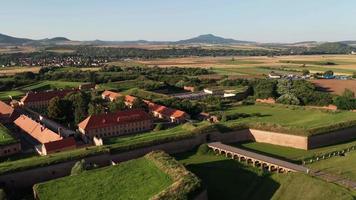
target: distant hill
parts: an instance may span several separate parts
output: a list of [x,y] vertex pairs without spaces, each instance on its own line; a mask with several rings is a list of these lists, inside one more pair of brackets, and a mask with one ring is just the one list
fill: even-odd
[[222,37],[216,36],[212,34],[206,34],[204,35],[200,35],[200,36],[189,39],[177,41],[178,42],[173,42],[176,44],[244,44],[253,43],[255,42],[237,40],[233,39],[224,38]]
[[315,53],[332,54],[348,54],[356,50],[356,48],[344,43],[340,42],[327,42],[329,43],[324,43],[317,46],[309,49],[309,52]]
[[21,45],[25,43],[33,41],[34,40],[23,38],[18,38],[10,36],[3,34],[0,33],[0,44],[4,44],[17,45]]

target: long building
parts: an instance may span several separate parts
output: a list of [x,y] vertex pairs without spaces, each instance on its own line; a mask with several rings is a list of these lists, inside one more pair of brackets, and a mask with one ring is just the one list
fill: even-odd
[[72,137],[64,138],[41,124],[33,120],[29,117],[25,115],[21,115],[21,116],[17,118],[14,122],[16,126],[20,128],[26,135],[25,136],[31,143],[34,142],[34,146],[36,151],[41,155],[46,155],[52,153],[76,148],[76,142]]
[[171,108],[161,105],[145,100],[144,101],[148,106],[149,112],[155,117],[162,119],[169,120],[170,122],[177,123],[182,123],[190,119],[190,117],[186,112],[179,110]]
[[0,122],[3,123],[8,123],[14,121],[19,115],[17,111],[11,106],[2,101],[0,101]]
[[120,111],[113,113],[101,114],[88,116],[87,118],[78,124],[78,128],[81,133],[89,139],[93,139],[94,137],[101,138],[108,137],[125,135],[147,131],[151,130],[153,126],[153,121],[150,115],[145,112],[141,110],[128,110],[124,111]]
[[76,89],[74,90],[60,90],[52,91],[32,92],[28,92],[20,101],[20,105],[30,108],[45,108],[49,105],[49,101],[53,98],[57,97],[62,98],[66,96],[68,94],[72,92],[77,92],[78,90]]

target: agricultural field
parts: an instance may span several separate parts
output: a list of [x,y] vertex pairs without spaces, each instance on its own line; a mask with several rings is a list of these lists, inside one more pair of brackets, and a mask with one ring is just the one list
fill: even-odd
[[269,199],[306,199],[304,200],[321,199],[329,200],[338,199],[354,199],[354,193],[334,184],[325,182],[300,173],[278,174],[263,174],[260,169],[254,168],[222,156],[215,155],[210,153],[202,152],[191,152],[176,155],[176,158],[203,181],[203,184],[207,187],[209,199]]
[[5,68],[0,68],[0,77],[3,76],[7,76],[14,75],[18,73],[29,72],[38,73],[41,67],[3,67]]
[[356,80],[333,80],[323,79],[320,79],[316,80],[312,80],[312,84],[313,83],[319,88],[323,91],[331,92],[331,93],[339,95],[343,95],[341,94],[346,90],[344,89],[348,89],[356,93]]
[[84,83],[85,82],[78,82],[60,81],[42,81],[16,88],[18,90],[31,91],[38,90],[36,91],[55,89],[59,89],[74,88],[78,88],[79,86],[80,85]]
[[12,143],[16,142],[16,140],[12,137],[10,132],[6,127],[1,124],[0,125],[0,146],[3,145],[11,144]]
[[284,74],[285,73],[300,73],[305,69],[306,69],[313,73],[322,72],[329,70],[333,70],[336,74],[345,75],[352,75],[356,70],[356,55],[297,55],[295,56],[282,56],[268,57],[264,56],[254,57],[253,56],[249,57],[240,56],[234,57],[195,57],[179,58],[159,59],[136,61],[136,63],[148,66],[156,66],[167,67],[171,66],[186,67],[199,67],[210,68],[217,73],[224,75],[260,75],[267,74],[271,71],[273,71]]
[[147,199],[160,192],[172,184],[171,178],[160,170],[153,162],[145,158],[141,158],[132,160],[113,166],[86,171],[80,174],[62,178],[39,184],[35,186],[39,199],[43,200],[68,199],[84,199],[88,200],[101,199],[120,199],[124,200],[129,199]]
[[229,115],[238,113],[242,113],[251,115],[250,117],[242,118],[235,120],[224,122],[225,125],[230,126],[243,123],[257,123],[274,125],[279,126],[286,128],[290,130],[299,130],[292,134],[305,135],[309,135],[314,133],[308,133],[308,130],[321,128],[329,125],[347,122],[354,122],[356,115],[356,113],[349,111],[340,111],[334,112],[322,110],[307,108],[296,106],[274,105],[259,104],[255,104],[256,105],[237,106],[229,109],[225,111],[226,115]]

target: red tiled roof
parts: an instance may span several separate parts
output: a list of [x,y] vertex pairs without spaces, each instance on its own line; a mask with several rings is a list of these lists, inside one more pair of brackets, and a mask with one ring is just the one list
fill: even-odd
[[114,125],[128,123],[146,120],[148,120],[152,118],[145,112],[141,110],[127,110],[125,111],[120,111],[113,113],[94,115],[92,115],[88,117],[84,120],[78,124],[78,127],[84,130],[86,130],[105,127],[113,126]]
[[17,118],[14,122],[15,124],[25,132],[42,144],[55,141],[61,140],[62,138],[61,136],[57,134],[35,121],[25,115],[21,115],[21,116]]
[[130,95],[126,95],[125,97],[125,101],[131,103],[133,103],[136,98],[136,97]]
[[2,101],[0,101],[0,115],[11,115],[14,111],[14,110],[11,106],[7,104]]
[[74,138],[71,137],[60,140],[51,142],[49,142],[44,144],[45,147],[47,152],[54,151],[66,148],[74,148],[76,147],[76,143],[74,139]]
[[145,100],[143,101],[147,104],[148,104],[149,109],[151,112],[155,112],[159,113],[164,116],[168,117],[181,118],[189,115],[185,112],[180,110],[170,108],[162,105],[156,104],[152,102]]
[[33,102],[44,101],[48,101],[55,97],[63,98],[65,96],[71,92],[75,92],[79,90],[76,89],[74,90],[61,90],[53,91],[35,92],[30,92],[25,95],[20,101],[23,103]]
[[112,91],[107,90],[103,92],[102,95],[104,97],[114,99],[114,100],[123,95],[121,94],[116,92],[112,92]]

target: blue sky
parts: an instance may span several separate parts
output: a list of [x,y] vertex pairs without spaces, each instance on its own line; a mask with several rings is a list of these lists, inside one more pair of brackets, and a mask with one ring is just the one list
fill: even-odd
[[157,40],[175,40],[188,38],[202,34],[211,33],[225,37],[262,42],[290,42],[310,40],[325,41],[356,40],[356,0],[351,0],[0,0],[0,33],[29,38],[38,39],[49,37],[63,36],[75,40],[91,40],[95,39],[108,40],[134,40],[138,39]]

